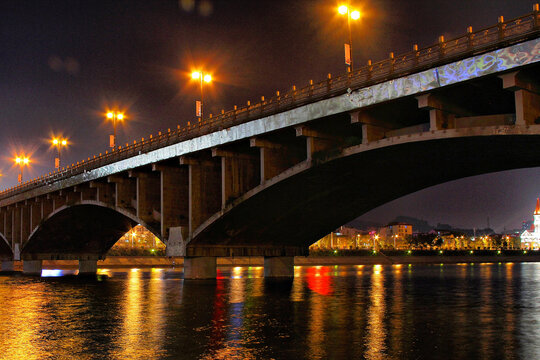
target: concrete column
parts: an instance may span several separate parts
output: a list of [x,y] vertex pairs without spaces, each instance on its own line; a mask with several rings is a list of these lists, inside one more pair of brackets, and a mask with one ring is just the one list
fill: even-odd
[[1,264],[1,271],[4,272],[9,272],[14,271],[14,261],[3,260]]
[[249,190],[260,184],[260,171],[258,167],[258,159],[247,159],[239,157],[229,156],[225,156],[221,158],[221,181],[222,191],[221,189],[222,198],[221,207],[224,208],[230,202],[239,197]]
[[386,133],[387,129],[381,127],[368,124],[362,124],[362,144],[367,144],[373,141],[376,141],[384,138]]
[[516,125],[533,125],[537,123],[536,121],[540,121],[540,95],[530,92],[526,90],[518,90],[514,92],[516,113]]
[[28,205],[23,205],[25,206],[21,206],[21,238],[20,242],[21,244],[25,243],[28,239],[30,234],[31,228],[31,221],[30,206]]
[[115,188],[115,185],[110,183],[103,183],[95,181],[91,181],[89,184],[89,188],[94,188],[96,191],[96,200],[111,206],[115,206],[115,196],[114,192]]
[[286,256],[282,257],[264,257],[264,273],[265,277],[294,277],[294,257],[290,256]]
[[208,160],[189,164],[189,233],[193,235],[193,231],[212,215],[221,210],[221,162],[218,160]]
[[130,172],[130,177],[136,177],[136,213],[138,218],[149,224],[157,223],[160,222],[161,212],[161,190],[159,174],[139,173]]
[[136,199],[136,179],[131,179],[125,178],[118,176],[109,176],[106,180],[110,183],[115,183],[115,206],[121,208],[127,209],[128,210],[135,211],[136,202],[133,201]]
[[216,261],[216,257],[184,257],[184,279],[215,279],[217,274],[216,269],[217,268]]
[[503,81],[503,88],[514,92],[516,116],[516,120],[515,124],[520,126],[536,124],[540,119],[540,84],[535,73],[526,71],[528,70],[523,70],[521,71],[509,73],[499,76]]
[[78,191],[76,187],[72,187],[74,188],[69,188],[64,191],[65,190],[60,190],[61,195],[65,195],[64,196],[66,200],[66,204],[71,205],[73,205],[81,202],[82,198],[82,194]]
[[21,220],[22,217],[21,212],[21,206],[20,204],[16,204],[16,205],[13,212],[13,229],[12,227],[13,235],[13,244],[17,243],[21,245],[21,229],[22,231]]
[[53,201],[52,199],[48,197],[45,197],[41,199],[41,219],[44,219],[48,217],[53,211]]
[[160,177],[160,185],[161,233],[162,239],[170,239],[169,230],[172,227],[184,227],[187,229],[189,225],[189,170],[186,166],[181,168],[175,167],[167,167],[154,164],[153,171],[159,171]]
[[85,184],[78,185],[74,187],[74,191],[80,193],[80,201],[96,201],[97,199],[97,189],[93,187],[92,186],[91,188],[89,183],[85,183]]
[[260,182],[261,184],[270,179],[278,175],[287,169],[304,160],[304,156],[298,154],[297,148],[293,145],[276,143],[264,139],[254,138],[250,138],[250,147],[259,147],[260,167]]
[[313,158],[313,154],[325,151],[330,149],[336,146],[336,140],[332,137],[318,131],[309,128],[305,126],[297,126],[296,129],[296,136],[300,137],[301,136],[306,138],[306,145],[307,159],[310,160]]
[[30,232],[32,232],[39,224],[42,218],[41,216],[42,206],[41,202],[42,200],[41,198],[37,198],[32,202],[30,204]]
[[65,196],[63,196],[61,192],[60,193],[52,195],[53,211],[55,211],[62,207],[62,206],[66,205],[66,200]]
[[427,94],[416,97],[418,104],[418,108],[429,110],[430,124],[430,131],[441,130],[446,129],[455,128],[455,119],[456,115],[461,116],[474,116],[475,114],[468,110],[448,100],[432,94]]
[[33,275],[41,275],[42,269],[42,260],[23,260],[23,272],[24,274]]
[[79,265],[79,275],[89,275],[96,274],[97,272],[97,260],[80,260],[78,261]]
[[13,246],[13,208],[11,207],[7,207],[7,209],[4,220],[4,233],[3,233],[6,239],[11,246]]

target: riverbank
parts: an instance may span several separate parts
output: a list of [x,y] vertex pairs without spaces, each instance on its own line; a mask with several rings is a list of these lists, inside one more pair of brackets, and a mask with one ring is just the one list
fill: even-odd
[[[483,263],[514,262],[540,262],[540,254],[532,253],[524,254],[505,255],[503,254],[497,255],[383,255],[379,254],[370,256],[321,256],[295,257],[295,266],[338,265],[371,265],[380,264],[384,265],[395,264],[430,264]],[[180,257],[134,256],[129,257],[111,256],[98,262],[98,268],[144,267],[183,267],[184,258]],[[264,257],[218,257],[217,266],[264,266]],[[78,262],[74,260],[43,260],[43,269],[69,269],[78,267]]]

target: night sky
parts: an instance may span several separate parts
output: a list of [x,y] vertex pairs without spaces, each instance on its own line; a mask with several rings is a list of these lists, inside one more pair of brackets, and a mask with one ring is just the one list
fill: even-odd
[[[128,121],[119,129],[118,139],[121,144],[184,124],[195,118],[194,103],[199,97],[198,87],[188,77],[193,69],[202,68],[213,75],[215,82],[205,89],[205,113],[215,113],[265,97],[271,97],[276,90],[285,91],[293,85],[303,86],[311,79],[319,82],[329,73],[337,75],[345,71],[343,60],[343,45],[347,36],[345,20],[336,13],[336,0],[253,1],[169,0],[80,1],[76,0],[1,0],[0,5],[0,171],[0,190],[17,183],[17,169],[12,166],[14,154],[25,152],[31,154],[33,166],[24,173],[26,180],[53,170],[54,154],[47,142],[53,134],[67,136],[72,144],[62,158],[63,164],[70,164],[107,150],[111,124],[103,121],[106,108],[117,108],[126,111]],[[448,39],[463,34],[469,25],[475,30],[495,24],[499,15],[509,19],[531,12],[534,1],[524,0],[457,1],[439,0],[411,1],[372,0],[352,2],[363,14],[360,21],[353,24],[354,63],[363,64],[369,59],[376,61],[386,58],[389,52],[397,54],[409,51],[415,43],[422,47],[435,43],[440,34]],[[441,222],[464,227],[486,227],[488,215],[491,226],[498,230],[520,227],[521,221],[531,219],[539,189],[540,167],[493,174],[450,182],[409,195],[365,214],[361,219],[386,222],[399,214],[422,218],[434,224]]]

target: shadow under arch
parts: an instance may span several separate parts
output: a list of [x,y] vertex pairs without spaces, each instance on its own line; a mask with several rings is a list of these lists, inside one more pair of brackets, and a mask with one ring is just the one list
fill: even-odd
[[467,129],[440,131],[380,140],[372,144],[349,147],[334,155],[317,161],[301,163],[266,183],[253,189],[210,218],[196,230],[188,246],[227,244],[233,246],[293,246],[306,247],[342,225],[379,206],[395,199],[432,186],[466,177],[507,170],[540,166],[540,158],[537,154],[540,144],[540,126],[530,126],[521,133],[513,134],[498,133],[496,127],[474,128],[467,134]]
[[31,258],[35,255],[46,255],[51,258],[71,258],[79,256],[103,256],[125,233],[138,224],[144,226],[158,237],[156,233],[143,222],[128,212],[121,209],[117,209],[96,201],[85,201],[77,204],[63,206],[52,213],[38,225],[30,235],[28,240],[21,249],[21,257],[26,258]]
[[8,241],[2,233],[0,233],[0,259],[7,260],[12,260],[13,256],[13,251]]

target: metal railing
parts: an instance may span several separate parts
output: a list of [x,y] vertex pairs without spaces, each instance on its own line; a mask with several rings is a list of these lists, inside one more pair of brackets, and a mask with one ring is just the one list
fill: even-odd
[[457,59],[479,54],[533,38],[538,37],[540,30],[540,13],[536,4],[533,12],[518,18],[504,22],[501,16],[497,25],[474,32],[470,27],[465,35],[446,41],[441,36],[437,44],[420,49],[415,45],[413,51],[394,57],[392,52],[388,59],[366,65],[350,73],[346,73],[333,79],[329,73],[326,80],[316,83],[310,81],[309,85],[299,89],[295,87],[283,94],[278,93],[271,98],[252,105],[248,102],[248,106],[233,109],[215,116],[211,115],[202,121],[182,127],[159,134],[124,147],[119,146],[114,149],[59,170],[7,189],[0,192],[1,199],[64,179],[137,155],[227,128],[259,118],[275,114],[310,103],[345,93],[349,89],[354,90],[448,63]]

